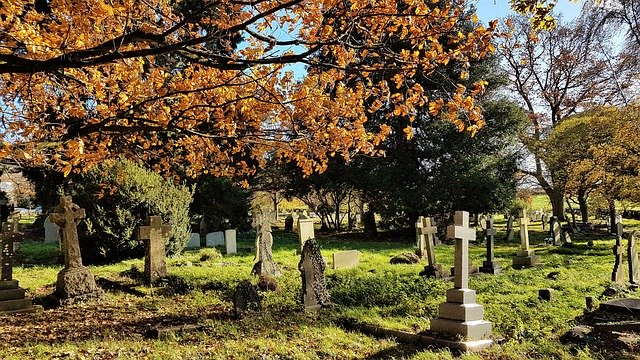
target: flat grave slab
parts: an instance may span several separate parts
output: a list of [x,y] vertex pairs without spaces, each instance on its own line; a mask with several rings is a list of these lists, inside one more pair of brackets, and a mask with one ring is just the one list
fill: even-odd
[[640,316],[640,299],[634,298],[626,298],[624,299],[616,299],[603,302],[600,305],[600,310],[611,312],[621,313],[626,314],[632,314],[636,316]]

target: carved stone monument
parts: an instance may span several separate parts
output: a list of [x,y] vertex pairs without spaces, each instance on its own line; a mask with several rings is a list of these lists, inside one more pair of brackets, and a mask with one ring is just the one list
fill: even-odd
[[59,204],[50,215],[50,220],[61,228],[61,246],[64,256],[65,266],[58,274],[54,296],[62,304],[70,304],[75,302],[98,298],[103,295],[103,291],[96,285],[94,277],[88,268],[84,267],[82,263],[81,255],[77,230],[77,226],[81,220],[85,217],[85,211],[77,205],[73,203],[71,197],[67,196],[62,196]]
[[432,224],[432,219],[428,217],[424,217],[420,216],[416,224],[417,249],[416,253],[421,259],[426,257],[428,261],[428,264],[420,274],[428,277],[441,278],[445,277],[445,273],[440,265],[436,263],[435,252],[435,245],[434,236],[437,232],[437,227]]
[[483,262],[483,266],[478,270],[483,273],[497,274],[501,272],[500,264],[495,260],[494,251],[494,247],[495,235],[498,233],[494,226],[492,217],[489,217],[486,222],[484,233],[486,240],[486,252],[487,260]]
[[13,259],[15,255],[14,251],[14,242],[15,238],[13,233],[9,234],[2,234],[2,252],[0,256],[1,263],[0,282],[0,313],[8,314],[19,313],[32,313],[40,310],[32,306],[31,300],[25,297],[25,290],[19,287],[18,282],[12,278]]
[[292,214],[290,214],[285,218],[284,225],[284,231],[289,233],[293,232],[294,218]]
[[507,242],[511,242],[513,239],[513,238],[515,235],[514,231],[513,226],[514,217],[511,215],[509,215],[507,223],[507,227],[506,230],[507,236],[506,240]]
[[274,262],[272,253],[273,239],[270,222],[268,216],[261,216],[258,228],[258,232],[256,240],[256,255],[255,259],[257,260],[252,270],[252,274],[260,276],[262,275],[279,276],[281,275],[280,271],[276,263]]
[[237,243],[236,230],[234,229],[228,229],[224,231],[225,244],[225,248],[226,254],[236,254],[237,252]]
[[469,241],[475,239],[475,230],[469,227],[469,216],[467,212],[457,211],[454,220],[454,224],[447,228],[448,238],[455,238],[455,256],[454,263],[456,269],[454,279],[454,288],[447,291],[446,297],[447,301],[439,306],[438,317],[431,320],[431,331],[444,334],[461,336],[470,349],[481,349],[492,345],[493,341],[489,338],[492,326],[490,322],[483,320],[483,306],[476,303],[476,296],[475,291],[468,288],[468,280],[469,276],[468,269],[468,259]]
[[167,275],[167,270],[165,258],[165,247],[167,239],[169,238],[172,230],[170,225],[163,225],[161,216],[147,216],[146,221],[147,225],[138,227],[137,232],[138,239],[145,242],[146,249],[144,275],[145,283],[149,286],[159,279]]
[[636,231],[632,231],[624,234],[628,241],[627,246],[627,252],[629,272],[629,282],[632,284],[638,284],[640,281],[639,275],[638,260],[637,237],[640,236],[640,232]]
[[324,273],[326,265],[320,251],[320,247],[314,239],[310,239],[305,242],[298,267],[301,273],[302,281],[302,299],[305,310],[316,310],[325,306],[330,305],[330,297],[326,287],[325,277]]
[[314,224],[312,219],[305,215],[301,214],[298,219],[297,227],[297,231],[300,245],[300,251],[304,248],[304,244],[307,240],[315,238],[314,229]]
[[617,236],[616,239],[616,243],[613,247],[613,253],[615,257],[615,261],[614,266],[612,273],[612,281],[616,283],[620,283],[624,282],[623,262],[625,250],[622,244],[622,240],[624,232],[623,228],[622,223],[617,223],[616,232]]
[[521,214],[521,218],[519,219],[520,233],[521,245],[521,249],[513,259],[513,267],[516,269],[520,269],[537,265],[540,263],[537,254],[536,256],[534,250],[530,249],[529,245],[528,228],[529,220],[526,215],[526,211],[522,210]]
[[561,224],[557,216],[552,216],[549,223],[550,227],[550,237],[554,246],[558,246],[561,245],[562,231]]

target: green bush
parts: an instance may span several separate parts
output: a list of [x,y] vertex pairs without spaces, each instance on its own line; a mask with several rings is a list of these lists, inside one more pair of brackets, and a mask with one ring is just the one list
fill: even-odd
[[104,164],[78,177],[70,187],[69,191],[76,203],[86,210],[85,226],[79,226],[83,259],[87,262],[107,262],[142,256],[144,252],[143,242],[137,240],[135,231],[138,226],[145,225],[147,215],[161,215],[164,223],[172,226],[172,235],[166,244],[167,255],[177,254],[183,249],[190,237],[189,216],[189,206],[192,200],[192,192],[184,186],[175,186],[157,174],[127,160],[119,160]]

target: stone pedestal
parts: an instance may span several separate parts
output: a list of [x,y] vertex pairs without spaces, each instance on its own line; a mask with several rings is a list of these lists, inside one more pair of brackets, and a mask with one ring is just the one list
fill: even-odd
[[0,313],[6,314],[23,313],[33,313],[41,311],[41,308],[33,306],[30,299],[25,298],[25,290],[18,286],[18,281],[14,280],[8,280],[6,281],[0,281]]
[[103,295],[103,290],[96,285],[94,277],[88,268],[84,267],[78,267],[74,268],[61,270],[58,274],[54,296],[58,299],[61,304],[70,304],[79,301],[92,300],[90,299],[99,298]]
[[534,250],[520,250],[517,254],[513,259],[513,267],[516,269],[520,269],[524,268],[537,266],[541,265],[540,262],[539,257],[535,254]]
[[483,306],[476,303],[476,295],[475,290],[454,288],[447,291],[447,302],[440,304],[439,309],[438,317],[431,320],[431,324],[430,329],[435,332],[453,335],[459,335],[464,337],[465,341],[476,342],[480,348],[491,346],[493,341],[487,338],[491,335],[492,326],[491,322],[483,320]]
[[480,272],[483,273],[493,274],[497,274],[501,273],[501,268],[497,260],[493,260],[491,261],[483,261],[483,265],[479,269]]

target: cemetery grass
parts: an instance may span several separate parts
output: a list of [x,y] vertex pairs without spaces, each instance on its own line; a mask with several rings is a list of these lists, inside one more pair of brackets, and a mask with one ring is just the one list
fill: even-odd
[[[334,306],[314,313],[304,313],[299,303],[301,289],[296,236],[274,231],[274,258],[283,273],[278,279],[279,291],[263,293],[263,310],[238,319],[234,317],[231,296],[237,283],[248,278],[255,284],[257,279],[249,275],[253,264],[254,234],[239,234],[239,254],[227,256],[214,249],[190,251],[168,261],[169,277],[152,288],[139,285],[143,259],[124,261],[116,264],[90,267],[97,279],[108,279],[120,287],[108,288],[102,301],[45,310],[42,314],[26,314],[0,318],[0,359],[45,359],[50,358],[83,359],[140,358],[151,359],[257,359],[373,359],[378,358],[451,359],[459,354],[376,338],[342,328],[340,324],[357,322],[375,325],[385,328],[418,332],[429,329],[429,319],[437,315],[437,310],[452,282],[417,276],[425,264],[390,265],[389,260],[393,255],[413,251],[413,239],[385,239],[384,235],[365,241],[361,237],[318,235],[324,257],[331,262],[332,252],[356,249],[362,252],[360,267],[353,270],[326,270],[327,284]],[[461,355],[462,359],[614,359],[630,359],[637,355],[615,346],[562,344],[560,337],[574,326],[584,311],[585,295],[605,300],[600,294],[611,285],[609,279],[613,261],[611,237],[595,238],[593,247],[587,246],[586,239],[576,238],[574,248],[557,248],[541,246],[544,236],[538,222],[532,226],[531,241],[546,266],[516,271],[509,267],[517,248],[517,243],[504,244],[504,222],[498,222],[496,255],[503,269],[502,275],[481,275],[470,278],[470,287],[478,292],[478,302],[485,307],[485,318],[493,323],[495,340],[500,344],[480,353]],[[22,247],[25,266],[14,268],[14,277],[35,301],[48,307],[46,296],[53,292],[59,266],[56,246],[25,242]],[[147,338],[150,329],[193,324],[201,326],[197,331],[176,332],[158,339]],[[453,245],[442,245],[436,249],[437,261],[447,268],[453,264]],[[475,244],[470,251],[470,261],[478,266],[484,258],[484,247]],[[552,302],[539,301],[538,290],[542,288],[554,289]],[[638,297],[637,293],[622,295]]]

